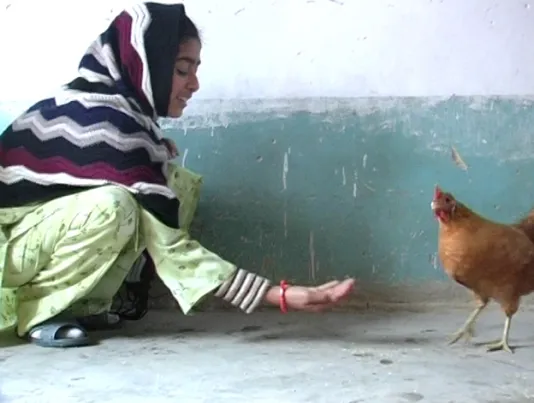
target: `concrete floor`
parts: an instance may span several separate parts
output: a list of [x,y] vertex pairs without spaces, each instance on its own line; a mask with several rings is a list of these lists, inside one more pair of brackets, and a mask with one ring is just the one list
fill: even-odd
[[122,332],[95,334],[103,340],[97,346],[66,350],[45,349],[26,344],[8,345],[4,338],[0,352],[0,402],[52,402],[115,403],[134,402],[293,402],[334,403],[473,402],[534,402],[534,312],[520,311],[512,325],[511,344],[519,347],[513,355],[505,352],[486,353],[476,342],[493,340],[500,336],[503,318],[496,308],[492,308],[479,321],[477,338],[467,346],[464,342],[448,347],[445,340],[467,317],[469,309],[442,309],[431,312],[383,312],[331,313],[320,315],[289,314],[284,316],[275,312],[263,312],[248,316],[236,313],[203,313],[189,318],[173,312],[153,312],[140,322],[128,324]]

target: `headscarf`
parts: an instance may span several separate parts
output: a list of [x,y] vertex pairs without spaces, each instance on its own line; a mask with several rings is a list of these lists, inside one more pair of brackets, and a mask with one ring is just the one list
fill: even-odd
[[167,116],[175,60],[181,43],[191,25],[182,4],[167,5],[149,2],[135,5],[119,14],[110,25],[89,47],[79,63],[78,77],[60,89],[54,96],[36,103],[14,121],[0,137],[0,208],[20,206],[48,200],[92,187],[115,183],[132,192],[140,204],[168,226],[177,227],[179,202],[167,184],[166,171],[170,154],[157,123],[157,118]]

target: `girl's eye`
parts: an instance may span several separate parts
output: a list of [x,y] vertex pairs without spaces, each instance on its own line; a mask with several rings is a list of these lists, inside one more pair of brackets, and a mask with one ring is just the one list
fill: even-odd
[[188,72],[185,72],[181,70],[177,69],[175,69],[176,73],[181,76],[187,76],[188,74]]

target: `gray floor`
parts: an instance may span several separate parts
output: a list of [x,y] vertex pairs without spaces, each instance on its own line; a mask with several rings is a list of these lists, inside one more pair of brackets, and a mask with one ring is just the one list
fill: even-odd
[[153,312],[141,322],[131,324],[120,334],[98,334],[105,339],[97,346],[63,351],[20,344],[0,348],[0,402],[103,402],[296,402],[361,403],[416,402],[534,402],[534,312],[520,311],[512,325],[511,344],[519,347],[513,355],[505,352],[488,353],[475,343],[500,337],[503,318],[494,307],[480,319],[477,336],[472,344],[460,343],[451,347],[446,345],[446,338],[467,317],[468,309],[452,309],[429,312],[383,312],[333,313],[318,315],[259,313],[249,316],[233,313],[205,313],[189,318],[176,313]]

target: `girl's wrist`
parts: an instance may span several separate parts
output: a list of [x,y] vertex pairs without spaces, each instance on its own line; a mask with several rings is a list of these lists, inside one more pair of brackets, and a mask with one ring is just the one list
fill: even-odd
[[280,306],[280,287],[278,286],[271,286],[267,291],[265,294],[264,299],[264,303],[275,306]]

